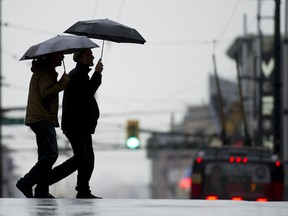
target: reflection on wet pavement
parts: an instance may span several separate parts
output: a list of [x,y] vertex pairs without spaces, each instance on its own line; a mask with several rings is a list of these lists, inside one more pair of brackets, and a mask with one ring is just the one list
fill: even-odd
[[102,200],[88,199],[10,199],[0,199],[0,216],[73,216],[90,216],[94,215],[99,216],[153,216],[189,216],[193,215],[214,216],[226,216],[231,215],[236,216],[240,215],[267,216],[281,216],[287,215],[288,202],[270,202],[262,203],[256,202],[221,200],[216,201],[194,200],[174,200],[168,199],[164,200],[138,199],[104,199]]

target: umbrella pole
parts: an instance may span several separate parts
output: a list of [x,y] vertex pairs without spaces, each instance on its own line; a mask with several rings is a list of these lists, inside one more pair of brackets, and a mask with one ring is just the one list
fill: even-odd
[[101,59],[102,62],[103,51],[104,49],[104,39],[102,43],[101,57],[100,59]]
[[66,73],[66,71],[64,59],[62,60],[64,69],[64,73]]

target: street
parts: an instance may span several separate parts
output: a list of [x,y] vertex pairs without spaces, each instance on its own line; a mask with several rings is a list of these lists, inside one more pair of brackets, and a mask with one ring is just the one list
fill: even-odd
[[43,215],[47,216],[51,215],[55,216],[70,215],[68,216],[85,215],[110,216],[114,215],[121,216],[128,216],[132,215],[143,216],[189,216],[193,215],[202,216],[231,216],[242,216],[247,215],[252,216],[287,216],[288,202],[264,202],[230,201],[181,200],[163,199],[102,199],[104,200],[86,199],[16,199],[0,199],[0,216],[34,216]]

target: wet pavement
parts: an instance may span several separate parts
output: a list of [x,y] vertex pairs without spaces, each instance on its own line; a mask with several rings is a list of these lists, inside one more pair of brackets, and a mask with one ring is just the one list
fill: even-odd
[[235,201],[214,201],[192,200],[168,200],[136,199],[105,199],[101,200],[75,199],[24,199],[4,198],[0,200],[0,216],[67,216],[90,216],[94,215],[99,216],[159,216],[189,216],[193,215],[202,216],[232,216],[245,216],[249,215],[258,216],[288,216],[288,202],[269,202],[263,203],[257,202]]

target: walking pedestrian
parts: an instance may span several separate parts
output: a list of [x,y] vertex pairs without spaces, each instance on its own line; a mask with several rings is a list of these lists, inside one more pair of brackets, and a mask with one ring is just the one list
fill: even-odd
[[[19,179],[16,186],[27,198],[54,198],[49,192],[49,184],[48,179],[53,165],[57,159],[58,155],[58,150],[55,127],[59,127],[58,116],[58,95],[67,85],[69,81],[69,77],[64,71],[64,73],[59,81],[57,81],[58,72],[54,69],[59,66],[64,58],[63,52],[57,52],[48,54],[32,61],[32,65],[31,70],[33,74],[30,81],[28,98],[25,121],[25,125],[29,126],[36,135],[36,141],[38,149],[38,161],[25,176]],[[34,196],[33,194],[32,187],[37,183]]]
[[77,170],[78,171],[76,188],[77,193],[76,198],[102,198],[96,196],[91,193],[89,182],[94,169],[94,161],[95,159],[92,142],[92,134],[94,134],[99,116],[99,110],[98,105],[94,96],[102,81],[102,75],[103,65],[100,58],[90,79],[89,73],[93,64],[94,57],[91,49],[86,49],[82,51],[74,54],[73,59],[76,63],[75,67],[69,74],[70,79],[69,83],[64,91],[62,107],[62,114],[61,129],[70,142],[74,155],[70,158],[52,170],[50,177],[50,184],[53,184],[64,178]]

